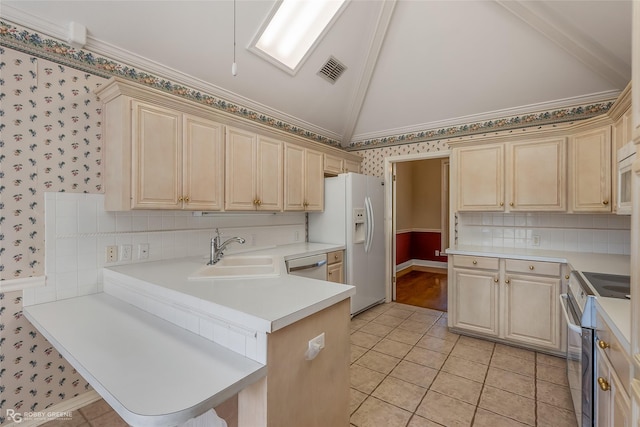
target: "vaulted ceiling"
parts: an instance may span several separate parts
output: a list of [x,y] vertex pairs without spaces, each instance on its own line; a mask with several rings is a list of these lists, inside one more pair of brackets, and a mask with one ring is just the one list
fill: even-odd
[[[88,37],[85,49],[212,94],[346,144],[360,140],[601,101],[615,98],[631,79],[631,0],[538,0],[534,1],[506,0],[439,1],[435,0],[352,0],[295,76],[286,73],[246,49],[276,3],[272,0],[236,0],[237,77],[232,76],[234,22],[232,0],[198,1],[2,1],[0,15],[8,20],[64,41],[71,21],[87,26]],[[331,55],[348,68],[333,85],[316,74]]]

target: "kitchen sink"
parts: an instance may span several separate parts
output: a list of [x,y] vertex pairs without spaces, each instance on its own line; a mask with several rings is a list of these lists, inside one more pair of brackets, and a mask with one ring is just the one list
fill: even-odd
[[266,255],[252,256],[230,256],[222,259],[213,265],[206,265],[202,267],[188,277],[189,280],[225,279],[240,278],[275,277],[280,273],[279,263],[277,257]]

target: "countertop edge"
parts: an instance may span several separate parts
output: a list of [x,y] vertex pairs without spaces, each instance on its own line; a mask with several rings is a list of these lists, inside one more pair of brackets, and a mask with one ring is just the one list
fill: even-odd
[[[30,311],[42,305],[35,305],[24,308],[24,315],[38,330],[72,365],[128,424],[133,425],[147,427],[178,425],[202,414],[208,410],[222,403],[253,383],[266,376],[267,372],[267,367],[251,360],[256,365],[261,365],[256,369],[254,369],[238,381],[214,393],[211,397],[181,410],[165,414],[142,415],[131,411],[110,392],[99,379],[95,377],[73,353],[55,337],[55,335],[42,325],[37,316],[33,315]],[[148,316],[154,316],[113,297],[100,293],[77,298],[90,298],[97,299],[107,297],[112,299],[116,303]],[[183,328],[184,334],[195,335]],[[62,301],[57,301],[45,304],[55,304]],[[166,321],[156,318],[159,321],[166,322]]]

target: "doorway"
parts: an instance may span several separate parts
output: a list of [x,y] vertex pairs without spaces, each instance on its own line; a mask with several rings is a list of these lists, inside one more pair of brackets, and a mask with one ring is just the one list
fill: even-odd
[[449,190],[449,164],[448,151],[415,155],[385,158],[385,170],[391,185],[387,186],[387,209],[389,247],[389,266],[391,281],[391,299],[398,302],[444,311],[447,311],[447,258],[443,251],[449,246]]

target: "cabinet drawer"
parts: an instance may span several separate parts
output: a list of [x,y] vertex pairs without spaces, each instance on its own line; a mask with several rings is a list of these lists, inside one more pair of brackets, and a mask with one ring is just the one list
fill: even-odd
[[329,265],[343,262],[343,257],[344,251],[340,250],[339,251],[335,251],[327,253],[327,261]]
[[513,273],[522,273],[553,276],[559,276],[561,271],[561,264],[550,262],[534,261],[524,260],[506,259],[506,271]]
[[631,362],[624,349],[613,333],[608,325],[598,312],[596,315],[596,344],[603,350],[617,375],[619,377],[626,392],[630,393],[629,387]]
[[481,257],[462,255],[453,255],[453,262],[455,267],[477,268],[482,269],[486,269],[497,270],[499,267],[499,259],[490,257]]

